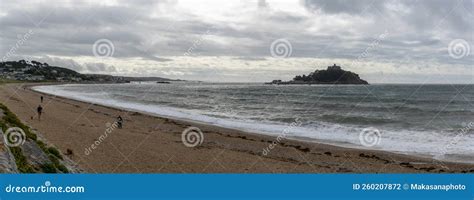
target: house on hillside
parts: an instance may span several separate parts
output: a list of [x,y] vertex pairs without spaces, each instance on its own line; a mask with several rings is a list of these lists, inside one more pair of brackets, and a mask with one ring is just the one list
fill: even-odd
[[41,81],[45,80],[45,77],[42,75],[34,75],[26,77],[26,80],[33,81]]

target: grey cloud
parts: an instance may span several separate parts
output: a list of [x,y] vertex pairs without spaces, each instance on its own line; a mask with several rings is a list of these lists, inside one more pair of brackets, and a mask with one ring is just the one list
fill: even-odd
[[236,57],[238,58],[233,58],[237,60],[253,61],[263,61],[267,60],[266,58],[262,57]]
[[329,0],[331,1],[323,0],[303,0],[303,3],[309,11],[318,11],[326,13],[335,14],[345,13],[350,14],[371,14],[371,8],[375,8],[383,11],[385,1],[375,0],[359,0],[355,1],[349,0]]
[[[439,28],[443,25],[463,31],[471,31],[473,24],[472,15],[473,11],[472,4],[472,0],[455,0],[451,1],[441,0],[420,0],[416,1],[406,0],[360,0],[356,1],[346,0],[334,0],[330,1],[320,0],[304,0],[303,3],[308,10],[314,12],[320,12],[330,14],[368,15],[371,15],[380,18],[387,18],[384,23],[393,19],[402,21],[413,29],[420,30],[428,30],[432,31],[433,28]],[[395,15],[395,19],[390,17]]]
[[[286,38],[292,43],[292,57],[333,58],[356,59],[384,32],[388,32],[387,38],[380,41],[364,60],[376,60],[393,61],[406,60],[413,61],[424,60],[447,64],[472,65],[473,56],[467,56],[462,59],[452,59],[447,52],[448,43],[455,39],[463,39],[472,45],[473,15],[471,0],[456,0],[452,1],[432,0],[411,1],[407,0],[363,0],[355,1],[333,0],[329,1],[315,0],[304,0],[300,2],[306,13],[290,12],[274,8],[271,1],[260,0],[248,4],[255,11],[248,11],[236,18],[245,18],[245,21],[219,19],[209,20],[193,13],[183,13],[178,16],[168,17],[166,11],[176,9],[177,0],[157,1],[148,0],[130,1],[120,0],[117,5],[107,6],[92,5],[87,1],[74,1],[74,5],[64,5],[68,2],[61,1],[48,3],[33,3],[20,7],[16,1],[0,0],[3,9],[0,16],[0,33],[0,55],[5,55],[18,41],[17,34],[23,34],[31,29],[35,33],[14,53],[21,55],[44,57],[46,61],[80,71],[114,72],[113,68],[96,64],[79,65],[71,60],[62,60],[48,59],[47,55],[60,57],[65,56],[71,57],[92,56],[92,45],[99,39],[105,38],[113,42],[115,52],[113,58],[126,59],[134,57],[161,63],[171,61],[168,56],[181,56],[194,45],[192,56],[232,56],[244,62],[260,60],[270,56],[270,45],[275,39]],[[152,10],[158,6],[159,10]]]
[[259,0],[258,3],[258,8],[263,9],[267,8],[268,6],[268,2],[267,4],[266,0]]
[[85,63],[85,67],[86,67],[88,72],[95,73],[110,73],[117,72],[116,68],[113,66],[108,66],[102,63]]

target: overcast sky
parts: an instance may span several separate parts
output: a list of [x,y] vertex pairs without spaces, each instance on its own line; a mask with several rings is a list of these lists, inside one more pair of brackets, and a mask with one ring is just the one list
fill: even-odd
[[165,0],[161,1],[135,0],[78,1],[74,0],[20,1],[0,0],[0,56],[7,60],[33,59],[85,73],[104,73],[117,75],[150,76],[211,81],[261,82],[276,79],[288,80],[296,75],[303,74],[337,63],[344,68],[358,73],[362,78],[374,83],[473,83],[473,0],[369,0],[348,1],[336,0],[293,0],[259,0],[228,1],[216,0]]

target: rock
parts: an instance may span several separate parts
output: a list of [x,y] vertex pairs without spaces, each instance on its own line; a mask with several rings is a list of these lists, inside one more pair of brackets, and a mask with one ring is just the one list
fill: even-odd
[[0,133],[0,173],[18,173],[18,170],[15,161],[15,159],[10,150],[6,145],[4,142],[3,137],[4,137],[3,133]]
[[[74,154],[73,150],[69,149],[68,148],[65,155],[61,153],[63,160],[59,159],[59,162],[65,166],[69,171],[69,173],[85,173],[86,171],[79,167],[79,165],[69,158],[69,156],[73,156]],[[34,129],[30,130],[35,134],[37,135],[38,140],[40,140],[46,144],[46,146],[52,146],[52,145],[41,133]]]
[[34,167],[36,169],[41,169],[42,166],[47,165],[51,165],[52,163],[47,154],[38,146],[36,142],[29,139],[27,139],[24,144],[20,146],[24,155],[27,159],[28,163]]
[[0,173],[18,173],[18,170],[14,159],[13,156],[9,150],[7,151],[0,150]]

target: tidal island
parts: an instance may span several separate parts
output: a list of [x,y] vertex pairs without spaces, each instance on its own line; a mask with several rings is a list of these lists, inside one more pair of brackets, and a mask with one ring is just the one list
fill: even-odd
[[279,85],[292,84],[359,84],[366,85],[370,83],[360,78],[359,75],[353,72],[344,70],[338,65],[334,64],[333,66],[328,66],[326,70],[317,70],[312,72],[308,75],[298,75],[289,81],[274,80],[271,82],[265,84],[275,84]]

